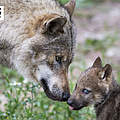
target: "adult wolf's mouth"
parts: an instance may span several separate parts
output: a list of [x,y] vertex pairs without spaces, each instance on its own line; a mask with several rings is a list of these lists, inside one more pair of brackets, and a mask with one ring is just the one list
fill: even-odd
[[47,91],[49,89],[47,83],[48,82],[44,79],[41,79],[41,83],[44,90],[45,91]]
[[63,101],[60,97],[53,95],[49,89],[48,85],[47,80],[43,79],[41,79],[41,83],[45,93],[46,93],[47,97],[53,100],[58,101]]

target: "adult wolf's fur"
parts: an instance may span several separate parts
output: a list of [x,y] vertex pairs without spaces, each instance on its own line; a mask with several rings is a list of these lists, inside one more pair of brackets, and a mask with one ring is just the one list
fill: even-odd
[[71,0],[69,3],[62,7],[56,0],[10,0],[12,1],[6,0],[0,0],[0,5],[5,5],[5,20],[0,22],[0,63],[10,68],[16,69],[19,73],[23,75],[25,79],[33,80],[41,83],[47,95],[51,98],[55,100],[61,100],[59,101],[66,100],[69,96],[69,90],[67,77],[68,67],[72,60],[73,56],[73,51],[75,35],[74,34],[74,27],[71,18],[74,8],[75,4],[75,0]]
[[120,120],[120,87],[114,79],[112,75],[112,69],[111,65],[108,64],[103,67],[102,66],[102,62],[100,58],[98,57],[94,63],[92,67],[91,67],[81,74],[80,78],[77,83],[76,86],[75,91],[74,91],[72,96],[68,99],[68,103],[74,110],[78,110],[91,104],[95,104],[94,105],[96,112],[97,120]]

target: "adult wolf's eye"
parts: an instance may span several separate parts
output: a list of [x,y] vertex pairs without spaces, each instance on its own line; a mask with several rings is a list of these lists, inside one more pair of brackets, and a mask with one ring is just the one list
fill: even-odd
[[49,64],[52,65],[54,61],[54,56],[49,56],[48,59]]
[[57,56],[55,58],[57,63],[58,62],[60,64],[62,64],[62,58],[64,57]]
[[82,92],[82,93],[87,94],[89,94],[91,91],[87,89],[83,89]]

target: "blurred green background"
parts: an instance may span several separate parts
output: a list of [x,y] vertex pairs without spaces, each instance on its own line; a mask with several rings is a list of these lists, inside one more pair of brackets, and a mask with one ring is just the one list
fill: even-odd
[[[77,5],[74,14],[73,18],[77,27],[77,34],[76,43],[77,43],[75,51],[75,57],[73,63],[70,65],[68,78],[69,76],[71,92],[73,91],[76,81],[79,77],[81,71],[83,71],[91,65],[97,56],[101,57],[103,61],[103,64],[107,63],[111,64],[113,68],[113,72],[117,81],[120,82],[120,57],[119,53],[120,49],[120,29],[119,31],[120,24],[119,19],[120,21],[120,5],[119,0],[76,0]],[[40,86],[36,84],[31,82],[25,83],[23,77],[19,75],[16,71],[13,71],[2,66],[0,66],[0,120],[95,120],[95,112],[93,106],[88,107],[83,109],[79,111],[73,111],[69,110],[68,105],[62,101],[62,103],[53,101],[47,98]],[[68,0],[58,0],[64,5]]]

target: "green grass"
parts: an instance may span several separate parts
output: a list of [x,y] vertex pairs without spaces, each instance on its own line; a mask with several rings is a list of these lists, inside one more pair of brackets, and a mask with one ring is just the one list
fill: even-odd
[[[107,1],[116,2],[120,2],[120,0],[76,0],[76,7],[79,8],[86,8],[96,6],[98,4],[100,4]],[[57,0],[62,4],[64,4],[68,2],[69,1],[71,0]]]
[[57,0],[61,3],[64,4],[68,2],[70,0]]
[[[9,70],[6,68],[1,68],[3,72],[2,81],[4,81],[4,83],[2,82],[1,81],[0,86],[4,85],[4,87],[0,88],[5,90],[3,93],[6,98],[7,98],[8,102],[4,107],[5,107],[5,110],[0,110],[0,120],[79,120],[93,120],[95,119],[95,115],[94,111],[92,107],[85,108],[80,111],[70,111],[67,104],[64,102],[57,102],[53,101],[46,97],[45,93],[44,92],[40,90],[40,86],[39,84],[31,83],[33,82],[24,83],[24,79],[20,76],[14,71]],[[74,84],[72,81],[70,85],[72,89],[71,88],[71,92],[74,87],[75,82]],[[13,79],[14,77],[14,81]]]
[[86,49],[86,53],[88,51],[92,51],[90,50],[94,51],[92,50],[96,51],[100,51],[104,53],[105,53],[107,49],[113,46],[116,41],[117,39],[118,41],[118,37],[119,36],[115,35],[110,36],[112,35],[107,35],[107,36],[100,40],[99,39],[95,39],[87,38],[85,42],[84,47]]

